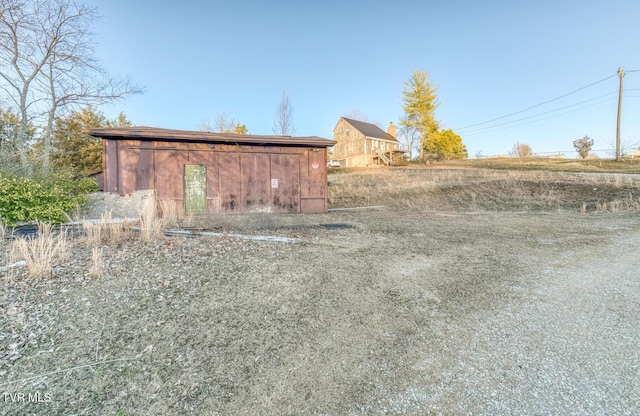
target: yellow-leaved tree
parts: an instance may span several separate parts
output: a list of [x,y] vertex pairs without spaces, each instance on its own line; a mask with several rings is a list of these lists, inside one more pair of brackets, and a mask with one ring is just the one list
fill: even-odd
[[468,151],[462,141],[462,138],[450,129],[434,132],[429,140],[425,144],[425,151],[428,153],[436,154],[438,160],[443,160],[464,159],[468,158]]

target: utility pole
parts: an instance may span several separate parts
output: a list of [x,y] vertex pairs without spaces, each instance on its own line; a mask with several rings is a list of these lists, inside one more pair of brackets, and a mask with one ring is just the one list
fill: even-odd
[[617,117],[616,146],[616,161],[619,161],[621,156],[620,141],[620,134],[621,112],[623,88],[624,70],[619,67],[618,72],[619,78],[620,80],[618,106]]

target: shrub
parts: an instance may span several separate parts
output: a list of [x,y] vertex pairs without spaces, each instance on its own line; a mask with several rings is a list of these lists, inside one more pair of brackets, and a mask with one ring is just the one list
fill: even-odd
[[438,160],[449,160],[464,159],[468,158],[468,151],[462,141],[462,138],[450,129],[442,131],[437,131],[431,134],[430,138],[425,144],[425,153],[430,154],[436,154]]
[[594,142],[589,136],[585,136],[581,139],[578,139],[573,142],[573,145],[580,157],[580,158],[585,159],[588,157]]
[[88,242],[93,245],[97,246],[105,242],[118,244],[127,239],[131,228],[131,223],[123,220],[113,220],[111,211],[102,213],[100,221],[83,221],[82,225]]
[[58,172],[47,175],[37,175],[32,177],[20,176],[13,173],[0,171],[0,220],[7,225],[14,225],[18,222],[40,221],[54,223],[61,223],[65,221],[67,212],[72,210],[87,202],[89,193],[97,190],[97,185],[92,178],[76,178],[69,173]]

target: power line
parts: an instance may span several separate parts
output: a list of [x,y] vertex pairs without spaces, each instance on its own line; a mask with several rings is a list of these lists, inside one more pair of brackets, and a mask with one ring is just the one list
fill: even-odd
[[580,91],[607,80],[614,77],[618,76],[617,73],[592,83],[560,96],[535,105],[506,115],[491,119],[486,121],[465,126],[453,130],[459,131],[468,128],[489,123],[495,121],[509,117],[518,114],[522,113],[549,103],[563,98]]
[[[473,131],[469,133],[462,133],[466,136],[488,133],[499,131],[530,124],[541,121],[573,112],[577,111],[607,102],[612,100],[612,98],[608,98],[592,104],[591,104],[557,114],[550,116],[538,119],[515,125],[499,128],[491,130],[486,130],[482,128]],[[489,129],[497,126],[488,127],[485,129]]]
[[[576,106],[605,97],[610,95],[617,94],[617,90],[609,93],[605,94],[589,99],[576,103],[545,112],[502,123],[485,127],[480,127],[476,129],[473,129],[464,133],[466,135],[483,130],[510,124],[529,119],[534,118],[566,109],[572,107]],[[590,106],[586,106],[581,108],[586,108]],[[601,102],[593,104],[599,104]],[[609,100],[604,100],[604,102]]]

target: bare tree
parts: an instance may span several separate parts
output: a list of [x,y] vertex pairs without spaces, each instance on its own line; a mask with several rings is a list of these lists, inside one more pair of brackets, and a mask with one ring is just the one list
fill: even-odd
[[366,122],[368,122],[368,116],[360,111],[359,109],[355,108],[354,107],[351,111],[343,115],[343,117],[349,118],[355,120]]
[[207,132],[231,133],[238,134],[249,134],[246,125],[239,123],[236,119],[231,117],[230,113],[217,113],[214,119],[213,124],[209,118],[203,118],[201,121],[200,130]]
[[519,158],[533,157],[535,155],[534,154],[531,147],[527,144],[517,142],[513,147],[510,153],[511,156]]
[[[624,157],[628,154],[634,152],[637,148],[640,152],[640,141],[634,141],[622,139],[620,143],[620,156]],[[608,149],[606,154],[615,159],[616,155],[616,140],[614,139],[608,142]]]
[[213,124],[214,131],[224,133],[229,133],[234,130],[234,126],[238,124],[236,120],[231,117],[230,113],[217,113],[214,120],[214,126]]
[[295,127],[293,121],[293,111],[288,94],[283,90],[281,99],[278,104],[274,119],[273,130],[274,134],[285,136],[291,136],[295,134]]
[[414,151],[419,151],[420,137],[418,129],[414,126],[400,125],[400,130],[399,135],[403,140],[404,143],[409,151],[409,160],[413,160]]
[[202,119],[200,125],[200,131],[207,132],[214,132],[213,125],[212,127],[211,120],[207,117],[206,117]]
[[22,165],[26,167],[29,163],[27,157],[27,130],[30,123],[39,126],[44,139],[43,169],[48,168],[54,122],[57,113],[72,107],[92,104],[97,105],[141,92],[140,88],[133,86],[127,78],[115,78],[108,75],[94,55],[94,35],[91,28],[99,18],[97,9],[78,4],[70,0],[0,0],[0,93],[16,106],[20,120],[17,147]]

